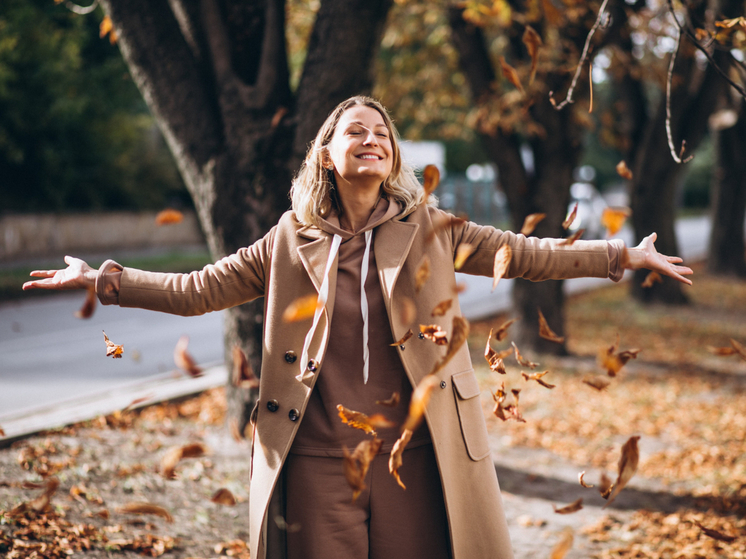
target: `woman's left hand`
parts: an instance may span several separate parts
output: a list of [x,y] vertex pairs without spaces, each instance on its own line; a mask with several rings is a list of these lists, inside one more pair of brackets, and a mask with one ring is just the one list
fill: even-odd
[[692,282],[683,276],[693,274],[692,270],[685,266],[676,265],[683,262],[682,258],[663,255],[656,250],[654,243],[657,238],[657,234],[654,233],[644,238],[637,247],[626,249],[627,257],[623,267],[630,269],[638,269],[645,268],[663,275],[666,275],[691,286]]

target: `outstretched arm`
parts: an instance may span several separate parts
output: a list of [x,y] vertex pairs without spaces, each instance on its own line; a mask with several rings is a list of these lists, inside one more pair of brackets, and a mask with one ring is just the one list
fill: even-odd
[[64,260],[68,264],[68,268],[57,270],[36,270],[31,272],[30,276],[44,279],[25,282],[22,290],[39,289],[70,290],[75,289],[94,289],[98,274],[98,270],[92,268],[83,260],[69,256],[65,256]]
[[656,250],[654,243],[657,238],[657,234],[654,233],[644,238],[638,246],[626,249],[626,258],[623,263],[625,269],[648,269],[673,278],[685,284],[692,285],[692,281],[683,276],[694,274],[692,270],[685,266],[679,266],[678,264],[683,262],[682,258],[663,255]]

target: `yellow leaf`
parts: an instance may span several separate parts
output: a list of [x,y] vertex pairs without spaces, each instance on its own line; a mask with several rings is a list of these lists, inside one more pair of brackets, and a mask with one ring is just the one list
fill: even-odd
[[534,213],[527,216],[524,220],[520,233],[526,236],[530,235],[538,224],[540,222],[547,216],[543,213]]
[[538,312],[540,329],[539,336],[550,341],[559,343],[563,343],[565,338],[557,335],[551,330],[543,314],[539,308]]
[[429,278],[430,276],[430,260],[428,256],[424,255],[418,266],[418,267],[415,273],[415,289],[418,294],[422,288]]
[[353,490],[353,503],[365,487],[364,481],[371,462],[377,454],[383,442],[382,440],[374,437],[373,439],[367,439],[360,442],[351,455],[345,446],[343,447],[344,457],[344,473],[349,485]]
[[318,298],[317,294],[311,294],[306,296],[300,297],[294,300],[285,310],[282,318],[283,322],[295,322],[313,318],[318,305]]
[[607,502],[603,508],[606,508],[626,485],[636,472],[639,460],[639,450],[637,441],[640,439],[640,436],[634,436],[629,438],[627,442],[623,445],[620,458],[618,464],[618,476]]
[[427,165],[423,171],[423,187],[425,191],[426,197],[433,193],[437,187],[439,183],[440,177],[440,173],[438,168],[434,165]]
[[101,22],[99,30],[99,34],[100,38],[105,37],[109,32],[113,30],[113,24],[109,16],[105,15]]
[[158,226],[180,223],[184,219],[183,213],[175,209],[169,209],[171,208],[160,211],[156,216],[155,223]]
[[108,336],[103,332],[107,350],[106,352],[106,356],[110,356],[113,358],[122,358],[123,352],[123,345],[115,344],[109,340]]
[[511,258],[512,260],[512,250],[509,245],[504,245],[496,251],[493,267],[493,281],[492,292],[496,287],[500,279],[506,275],[509,269]]
[[351,410],[341,405],[337,405],[338,413],[343,422],[353,428],[362,430],[367,434],[376,435],[376,429],[393,427],[395,424],[388,420],[382,414],[376,414],[369,416],[363,413]]
[[407,418],[402,428],[402,431],[409,430],[414,432],[421,423],[425,409],[429,401],[432,391],[439,383],[439,379],[433,375],[426,375],[419,383],[412,394]]
[[413,332],[410,328],[404,335],[401,339],[389,345],[394,346],[398,346],[402,345],[407,341],[413,336]]
[[440,302],[436,306],[431,313],[431,316],[435,317],[436,316],[444,316],[451,307],[454,299],[449,299]]
[[458,246],[454,262],[454,267],[456,271],[460,270],[470,256],[475,251],[476,247],[467,243],[463,243]]
[[398,471],[403,463],[402,457],[405,449],[413,434],[413,431],[405,429],[399,439],[395,443],[391,451],[389,461],[389,472],[396,480],[401,487],[406,490],[406,487],[401,480]]
[[583,499],[581,497],[575,501],[564,507],[558,508],[552,504],[555,514],[570,514],[578,511],[582,509],[582,503]]
[[576,203],[572,211],[571,212],[562,224],[563,229],[567,230],[572,224],[576,218],[578,209],[578,203]]
[[608,230],[609,234],[613,236],[621,229],[627,219],[631,214],[631,210],[628,208],[614,208],[608,207],[603,210],[601,221],[603,226]]
[[616,170],[619,175],[623,178],[629,180],[633,180],[633,175],[631,171],[624,160],[621,160],[616,166]]
[[640,287],[646,288],[650,288],[656,283],[662,283],[662,277],[657,272],[651,271],[646,277],[642,283]]

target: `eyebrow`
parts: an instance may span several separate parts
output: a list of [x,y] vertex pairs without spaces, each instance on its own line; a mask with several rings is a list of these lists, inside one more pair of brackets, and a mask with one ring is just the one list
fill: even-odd
[[[357,125],[366,128],[361,121],[353,121],[349,123],[347,124],[349,125]],[[387,129],[389,128],[383,123],[379,123],[373,126],[375,127],[383,127]]]

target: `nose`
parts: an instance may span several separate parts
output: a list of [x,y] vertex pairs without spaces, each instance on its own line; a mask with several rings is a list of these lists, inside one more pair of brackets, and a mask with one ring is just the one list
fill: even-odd
[[375,136],[374,132],[370,130],[366,130],[367,132],[364,143],[364,145],[369,145],[376,146],[378,145],[376,136]]

